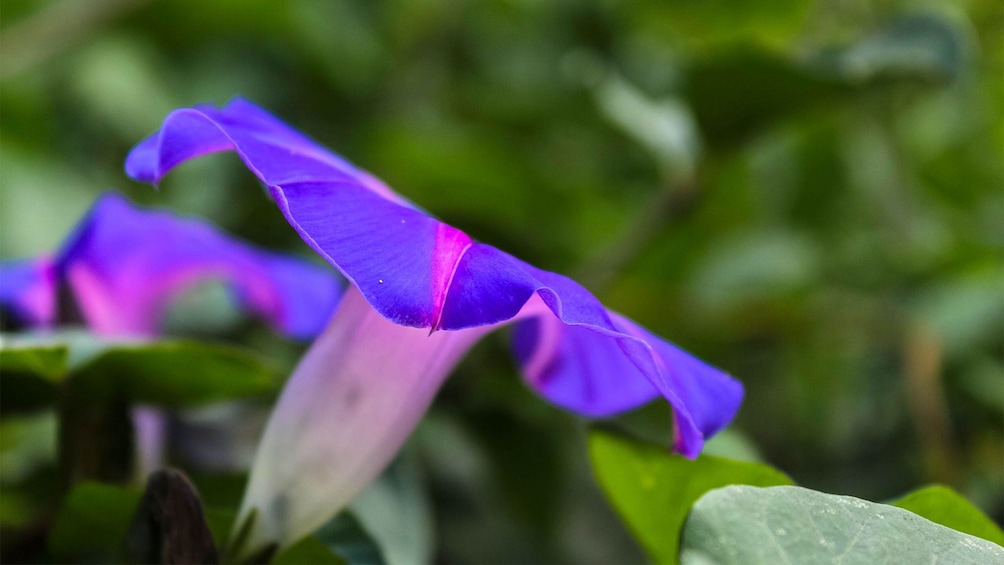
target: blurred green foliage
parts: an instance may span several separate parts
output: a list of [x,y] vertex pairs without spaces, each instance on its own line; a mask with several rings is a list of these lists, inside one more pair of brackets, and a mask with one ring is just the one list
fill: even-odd
[[[1004,517],[1004,303],[1001,256],[1004,239],[1004,46],[999,3],[991,0],[729,1],[422,1],[218,0],[208,1],[6,0],[0,20],[0,255],[7,259],[53,250],[99,192],[112,187],[141,202],[208,218],[235,234],[267,246],[311,256],[252,179],[230,154],[182,166],[158,192],[129,181],[121,171],[125,154],[173,108],[246,95],[370,171],[431,213],[541,267],[574,275],[610,306],[740,378],[748,396],[736,425],[767,460],[803,486],[882,501],[934,480],[952,485],[1000,523]],[[539,401],[519,383],[502,336],[477,347],[449,382],[414,441],[431,501],[437,562],[611,562],[642,558],[590,478],[583,422]],[[242,340],[288,368],[296,356],[261,327],[231,320],[214,326],[176,311],[173,332]],[[21,500],[53,500],[44,487],[53,463],[34,455],[31,474],[2,475],[4,515]],[[656,404],[619,419],[633,433],[669,443],[669,410]],[[4,415],[2,449],[43,428],[35,420],[10,422]],[[33,547],[32,528],[12,542],[5,532],[5,552]]]

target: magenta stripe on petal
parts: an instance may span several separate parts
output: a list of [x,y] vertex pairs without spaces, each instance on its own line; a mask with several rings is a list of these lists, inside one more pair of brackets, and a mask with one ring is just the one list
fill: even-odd
[[440,329],[442,322],[442,315],[447,300],[448,290],[452,285],[456,274],[457,268],[463,256],[472,246],[472,239],[461,231],[446,224],[441,223],[437,225],[433,253],[434,261],[432,269],[432,305],[434,320],[432,326],[433,330]]

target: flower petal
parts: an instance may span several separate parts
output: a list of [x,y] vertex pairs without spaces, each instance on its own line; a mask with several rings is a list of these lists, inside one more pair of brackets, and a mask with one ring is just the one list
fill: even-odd
[[522,322],[515,335],[517,351],[527,379],[543,396],[565,408],[590,417],[605,417],[636,407],[661,394],[673,407],[677,436],[674,449],[691,458],[700,453],[704,440],[727,424],[737,412],[743,396],[742,386],[729,376],[646,331],[621,315],[609,311],[583,287],[567,277],[538,269],[487,245],[474,244],[463,257],[457,269],[442,323],[444,329],[472,325],[471,316],[496,322],[513,317],[511,309],[523,307],[535,293],[553,316],[541,315],[540,308],[529,305],[525,308],[536,313],[536,319]]
[[360,183],[384,197],[399,203],[407,203],[404,199],[394,193],[380,181],[290,127],[261,108],[238,97],[221,110],[207,105],[174,111],[165,121],[165,128],[160,132],[144,140],[129,155],[126,162],[126,172],[134,179],[155,184],[174,167],[183,162],[199,156],[226,150],[236,150],[264,183],[271,185],[285,184],[299,180],[328,180],[349,179]]
[[[657,337],[625,317],[615,313],[611,315],[617,324],[628,334],[636,337],[651,345],[657,364],[666,376],[672,389],[679,397],[698,431],[705,437],[710,437],[728,425],[739,409],[744,396],[744,389],[740,383],[727,374],[707,364],[672,344]],[[695,444],[697,439],[678,436],[687,429],[678,427],[678,435],[676,449],[687,455],[687,446]],[[697,451],[690,455],[696,457]]]
[[269,421],[255,457],[249,482],[235,528],[239,529],[254,508],[257,517],[242,553],[253,553],[274,541],[285,547],[316,529],[360,492],[391,461],[424,414],[441,385],[461,356],[491,327],[458,332],[429,332],[389,322],[374,309],[355,288],[349,290],[327,328],[310,348],[287,383]]
[[56,260],[56,277],[68,280],[89,327],[101,333],[155,334],[169,301],[190,285],[216,278],[229,282],[244,307],[266,318],[280,330],[295,337],[308,338],[320,331],[337,302],[340,291],[334,274],[302,260],[257,250],[225,235],[208,224],[196,220],[179,218],[169,213],[137,209],[120,196],[109,193],[99,199],[64,246]]
[[[557,319],[571,328],[559,334],[577,342],[565,348],[581,348],[585,341],[598,345],[595,359],[609,369],[633,367],[620,382],[614,377],[590,380],[584,360],[544,393],[556,402],[587,415],[606,414],[635,406],[651,397],[650,386],[673,404],[678,433],[676,449],[689,456],[696,456],[708,431],[733,418],[741,398],[741,385],[693,358],[669,354],[679,351],[608,312],[587,290],[568,278],[535,268],[491,246],[474,242],[462,232],[427,216],[365,173],[302,136],[248,101],[236,100],[222,109],[200,108],[176,111],[166,118],[161,130],[135,148],[127,163],[127,172],[136,179],[156,182],[183,159],[231,147],[268,188],[282,213],[308,244],[343,273],[381,315],[398,324],[440,330],[459,330],[492,325],[540,310],[529,303],[536,296]],[[687,398],[702,402],[722,395],[729,396],[720,407],[710,407],[716,414],[691,415]],[[575,396],[570,389],[592,382],[611,395],[608,401]],[[685,370],[672,365],[676,362],[685,363]],[[583,379],[577,386],[568,379]],[[596,334],[585,339],[585,330]]]
[[34,327],[48,327],[54,323],[56,315],[56,296],[57,290],[52,261],[48,256],[36,259],[29,259],[0,262],[0,306],[16,323]]
[[536,316],[518,324],[513,334],[513,346],[525,380],[543,396],[558,405],[577,413],[596,418],[607,417],[637,407],[658,397],[659,392],[626,355],[615,340],[587,328],[565,324],[553,316]]

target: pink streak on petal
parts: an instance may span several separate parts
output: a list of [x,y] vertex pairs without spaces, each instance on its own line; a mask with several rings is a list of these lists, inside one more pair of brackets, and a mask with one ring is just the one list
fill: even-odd
[[444,223],[437,225],[433,255],[431,288],[433,293],[433,323],[430,330],[434,331],[438,329],[446,299],[458,265],[465,252],[472,246],[472,239],[462,231]]
[[[67,275],[86,321],[95,332],[106,335],[129,335],[152,336],[158,333],[161,322],[170,301],[188,289],[201,282],[236,279],[239,271],[246,275],[257,268],[250,264],[239,265],[221,261],[216,265],[209,263],[193,264],[190,268],[170,270],[157,278],[141,264],[125,266],[116,275],[114,282],[109,282],[86,264],[70,264]],[[266,318],[283,322],[282,303],[262,272],[258,277],[245,276],[240,287],[242,296],[255,312]]]
[[441,385],[463,354],[492,327],[429,333],[425,329],[397,325],[383,318],[354,286],[347,293],[329,325],[311,347],[287,383],[269,421],[253,465],[250,479],[235,528],[239,528],[252,509],[259,511],[245,551],[251,552],[275,541],[283,548],[320,526],[342,508],[387,466],[416,426]]
[[57,291],[54,260],[50,257],[43,257],[33,260],[39,276],[38,282],[27,289],[22,297],[22,306],[32,318],[32,323],[42,327],[52,326],[56,321],[56,299]]
[[117,297],[112,290],[95,271],[85,264],[72,264],[67,268],[66,276],[76,298],[78,305],[90,328],[101,334],[112,334],[128,332],[146,335],[151,335],[155,332],[150,323],[144,323],[141,314],[134,312],[129,308],[123,308],[122,303],[127,300],[126,297]]

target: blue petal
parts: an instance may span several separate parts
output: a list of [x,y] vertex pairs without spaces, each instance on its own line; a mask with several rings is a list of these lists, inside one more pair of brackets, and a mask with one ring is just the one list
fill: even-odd
[[56,287],[52,263],[49,258],[41,258],[0,262],[0,306],[16,323],[32,327],[48,327],[54,322],[56,314]]
[[692,457],[699,452],[705,436],[733,418],[742,399],[742,388],[737,382],[606,310],[588,291],[570,279],[531,266],[491,246],[473,242],[466,234],[426,215],[365,172],[294,131],[262,109],[240,99],[219,110],[205,107],[176,111],[167,117],[160,131],[143,142],[130,154],[126,168],[132,178],[157,183],[170,169],[188,158],[232,148],[267,187],[282,213],[306,243],[340,270],[382,316],[399,324],[441,330],[461,330],[536,315],[527,304],[537,298],[555,318],[568,327],[559,332],[563,339],[552,355],[563,369],[551,369],[538,386],[543,394],[559,404],[586,415],[602,415],[630,408],[651,398],[656,390],[673,405],[678,431],[677,450]]
[[178,217],[166,212],[137,209],[120,196],[109,193],[100,198],[64,245],[55,262],[56,277],[69,285],[89,326],[101,333],[155,334],[170,300],[191,286],[209,280],[218,279],[229,283],[243,307],[268,319],[277,329],[297,338],[309,338],[320,331],[337,304],[341,289],[333,272],[299,259],[258,250],[220,232],[207,223]]
[[518,323],[513,334],[513,346],[527,382],[553,403],[587,416],[599,418],[606,417],[637,407],[659,397],[659,392],[630,360],[615,340],[584,327],[567,325],[554,317],[539,316]]

